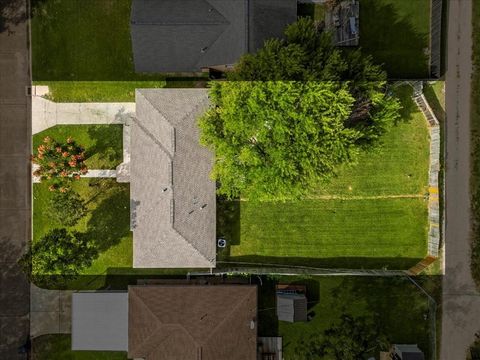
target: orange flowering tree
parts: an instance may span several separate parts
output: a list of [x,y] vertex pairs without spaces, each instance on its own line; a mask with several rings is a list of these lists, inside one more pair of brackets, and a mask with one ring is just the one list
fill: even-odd
[[80,175],[87,173],[88,169],[84,163],[85,157],[85,150],[82,146],[77,144],[71,137],[67,138],[65,143],[61,143],[48,136],[43,139],[42,144],[38,146],[37,151],[32,157],[32,162],[39,167],[34,171],[33,175],[39,177],[41,181],[51,181],[49,188],[50,191],[57,191],[64,192],[68,191],[68,182],[76,179],[80,179]]

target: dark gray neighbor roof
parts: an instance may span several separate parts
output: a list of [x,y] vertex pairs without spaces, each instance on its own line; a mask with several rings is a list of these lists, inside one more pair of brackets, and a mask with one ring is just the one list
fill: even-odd
[[216,244],[216,194],[215,183],[209,178],[214,156],[209,150],[199,144],[199,130],[197,124],[198,117],[209,107],[208,89],[147,89],[136,91],[136,119],[132,122],[131,137],[131,191],[133,243],[133,266],[139,268],[206,268],[215,266]]
[[277,294],[277,316],[280,321],[294,322],[307,321],[307,299],[305,295],[297,294]]
[[273,38],[279,38],[283,37],[286,26],[296,21],[297,17],[297,0],[249,0],[249,52],[254,52],[263,46],[265,40]]
[[128,350],[128,292],[79,292],[72,294],[72,350],[124,351]]
[[234,64],[245,52],[257,50],[267,38],[283,36],[284,27],[296,20],[296,0],[133,0],[131,18],[131,34],[135,68],[136,72],[186,72],[199,71],[203,68],[218,65]]

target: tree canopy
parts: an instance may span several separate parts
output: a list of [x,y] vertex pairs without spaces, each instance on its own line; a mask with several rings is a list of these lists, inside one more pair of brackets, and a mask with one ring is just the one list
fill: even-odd
[[218,193],[229,198],[241,197],[253,200],[291,199],[303,196],[322,180],[330,178],[339,165],[354,161],[360,150],[373,144],[398,116],[399,102],[386,93],[386,74],[358,51],[342,52],[333,46],[330,34],[318,30],[310,19],[302,19],[286,29],[286,40],[275,39],[267,41],[264,47],[254,54],[247,54],[227,77],[228,81],[213,83],[210,92],[212,106],[199,121],[201,132],[201,143],[215,152],[216,157],[212,175],[219,184]]
[[355,360],[366,359],[380,351],[388,350],[389,344],[387,337],[379,331],[373,318],[367,317],[354,317],[345,313],[341,317],[340,322],[335,324],[324,332],[322,335],[312,337],[298,347],[298,350],[306,360]]
[[46,275],[76,275],[84,268],[90,266],[93,260],[98,254],[98,252],[94,242],[86,238],[84,234],[74,233],[69,233],[65,228],[53,229],[37,241],[33,242],[31,247],[20,261],[24,268],[31,276]]
[[88,210],[86,203],[77,192],[70,189],[66,193],[58,192],[54,193],[50,200],[48,211],[50,216],[64,226],[74,226],[81,218],[85,216]]

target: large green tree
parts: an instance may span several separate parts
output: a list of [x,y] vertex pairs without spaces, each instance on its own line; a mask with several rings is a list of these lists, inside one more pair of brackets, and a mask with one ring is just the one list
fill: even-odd
[[88,210],[86,203],[77,192],[76,192],[71,189],[64,193],[60,192],[54,193],[50,200],[48,211],[50,216],[64,226],[74,226],[81,218],[85,216]]
[[366,359],[377,353],[388,349],[389,343],[387,338],[378,328],[375,320],[371,317],[354,317],[347,314],[343,314],[339,322],[335,324],[320,335],[315,336],[302,343],[297,350],[306,360],[357,360]]
[[250,200],[265,200],[298,198],[306,194],[323,179],[333,176],[337,166],[354,161],[360,150],[373,144],[398,117],[400,106],[398,101],[386,92],[386,74],[358,51],[342,52],[333,46],[330,34],[321,32],[310,19],[302,19],[286,29],[286,40],[275,39],[268,41],[257,53],[244,56],[234,70],[228,74],[228,81],[214,83],[209,94],[213,105],[200,120],[201,142],[215,152],[216,158],[212,175],[219,184],[218,193],[229,198],[241,196]]
[[34,241],[28,251],[22,258],[20,262],[28,273],[32,276],[61,275],[75,275],[79,274],[81,270],[91,265],[92,261],[99,254],[94,242],[86,237],[84,234],[67,232],[67,229],[53,229],[37,241]]

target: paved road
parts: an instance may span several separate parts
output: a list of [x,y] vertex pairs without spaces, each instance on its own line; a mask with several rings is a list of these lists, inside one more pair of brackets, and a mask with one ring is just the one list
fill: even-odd
[[469,187],[470,165],[470,103],[472,63],[471,64],[472,0],[450,0],[448,40],[448,68],[446,76],[446,108],[447,112],[446,135],[446,219],[445,241],[446,265],[443,283],[443,312],[441,360],[463,360],[470,344],[475,340],[475,332],[480,331],[480,298],[470,273],[470,196]]
[[[18,353],[18,348],[27,342],[29,331],[29,285],[16,263],[18,257],[22,254],[30,232],[30,196],[29,159],[30,119],[29,101],[25,93],[25,86],[29,84],[29,74],[26,23],[22,23],[0,33],[0,359],[16,360],[25,359],[27,355]],[[25,11],[24,0],[18,0],[19,11]]]

